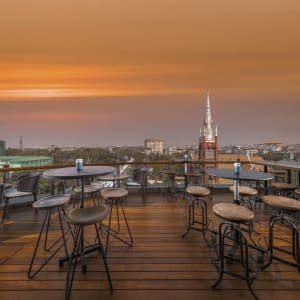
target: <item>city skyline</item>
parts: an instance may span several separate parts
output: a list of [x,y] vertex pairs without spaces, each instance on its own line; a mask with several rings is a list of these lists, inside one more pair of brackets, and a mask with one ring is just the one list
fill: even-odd
[[210,90],[213,119],[218,125],[218,141],[220,145],[237,144],[252,144],[270,141],[281,141],[285,143],[299,143],[300,81],[300,41],[298,37],[300,2],[293,0],[287,0],[284,5],[278,0],[252,1],[248,3],[236,0],[224,1],[200,1],[196,0],[180,1],[163,0],[158,2],[147,0],[112,1],[80,0],[73,2],[66,0],[25,1],[3,0],[0,13],[0,103],[1,107],[0,130],[0,140],[6,140],[8,146],[18,147],[19,136],[23,137],[25,147],[57,145],[66,146],[142,145],[145,137],[155,137],[163,139],[167,145],[197,145],[204,114],[206,87]]

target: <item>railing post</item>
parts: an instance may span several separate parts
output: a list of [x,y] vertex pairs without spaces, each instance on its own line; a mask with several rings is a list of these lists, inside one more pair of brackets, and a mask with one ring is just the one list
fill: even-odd
[[144,169],[146,170],[145,175],[145,186],[147,189],[148,183],[148,177],[147,179],[148,175],[147,177],[148,171],[148,165],[146,164],[144,164]]
[[295,173],[296,177],[296,185],[299,186],[300,186],[300,171],[296,171]]
[[[8,183],[9,179],[9,172],[4,172],[3,175],[3,181],[4,185],[6,183]],[[7,163],[3,165],[3,168],[8,168],[11,166],[9,165],[11,164]]]
[[[265,181],[264,184],[265,193],[267,196],[269,188],[268,185],[269,181]],[[268,166],[266,165],[264,165],[264,172],[267,173],[268,173]]]
[[290,185],[291,181],[291,169],[288,169],[287,172],[287,183],[289,183]]

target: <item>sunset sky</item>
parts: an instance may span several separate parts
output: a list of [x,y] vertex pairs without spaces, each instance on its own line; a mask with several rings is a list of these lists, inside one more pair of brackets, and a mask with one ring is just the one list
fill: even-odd
[[254,0],[250,1],[232,0],[67,0],[2,0],[0,14],[0,140],[6,140],[9,146],[17,146],[22,135],[25,147],[54,145],[69,146],[142,145],[146,136],[164,139],[167,145],[196,145],[203,120],[206,88],[210,90],[213,117],[219,128],[219,141],[221,145],[258,143],[270,141],[281,141],[287,143],[300,143],[299,135],[300,121],[300,0]]

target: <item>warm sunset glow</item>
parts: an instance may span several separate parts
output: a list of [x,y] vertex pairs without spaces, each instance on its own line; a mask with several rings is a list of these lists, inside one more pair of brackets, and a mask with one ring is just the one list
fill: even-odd
[[[295,141],[298,137],[296,112],[300,110],[300,49],[299,28],[300,1],[288,0],[283,4],[280,0],[255,0],[246,2],[238,0],[189,1],[149,0],[109,1],[27,0],[5,0],[1,3],[0,18],[0,97],[1,109],[6,118],[0,120],[1,138],[12,142],[15,137],[23,134],[32,143],[52,144],[61,143],[72,144],[78,134],[87,137],[81,143],[102,144],[118,143],[140,144],[146,135],[165,138],[167,143],[196,144],[202,119],[203,99],[202,90],[210,88],[214,115],[220,125],[220,143],[256,141],[267,139]],[[56,113],[58,123],[61,116],[67,116],[68,128],[75,128],[72,132],[57,134],[62,128],[52,128]],[[88,140],[90,131],[102,138]],[[91,116],[90,122],[85,118],[77,119],[81,116]],[[41,119],[43,124],[43,129],[48,135],[41,133]],[[15,110],[21,110],[23,114],[16,116]],[[65,139],[65,135],[75,138],[69,141]],[[106,129],[115,126],[112,134]],[[266,121],[273,126],[265,126]],[[28,115],[32,116],[29,123]],[[120,132],[120,128],[127,133]]]

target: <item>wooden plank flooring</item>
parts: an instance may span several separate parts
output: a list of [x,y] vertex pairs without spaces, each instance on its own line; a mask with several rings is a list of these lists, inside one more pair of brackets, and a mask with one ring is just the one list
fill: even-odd
[[[140,193],[131,193],[126,204],[126,211],[133,235],[134,245],[130,248],[113,239],[108,256],[114,290],[113,295],[110,293],[101,258],[96,252],[88,256],[88,270],[86,274],[81,273],[80,265],[77,269],[71,299],[100,299],[111,300],[130,299],[155,300],[170,299],[174,300],[215,299],[253,299],[244,282],[225,275],[223,280],[218,289],[213,291],[210,287],[219,275],[210,261],[209,256],[209,248],[200,233],[192,231],[186,238],[180,238],[184,231],[185,215],[187,211],[187,202],[179,198],[171,198],[159,193],[147,193],[142,201]],[[64,299],[66,267],[59,268],[57,258],[53,259],[34,280],[27,279],[27,271],[43,215],[41,211],[37,216],[29,207],[20,209],[8,210],[8,222],[0,228],[0,299],[37,300]],[[280,263],[275,261],[267,270],[260,274],[253,286],[261,299],[300,299],[300,276],[295,268]],[[211,209],[212,203],[221,202],[231,202],[232,195],[228,193],[215,193],[212,201],[207,199],[209,206],[209,216],[213,222],[213,227],[217,226],[218,220],[212,216]],[[259,206],[255,212],[262,233],[267,236],[268,230],[266,224],[271,212]],[[95,237],[92,226],[86,233],[86,240],[92,242]],[[59,229],[56,225],[51,231],[50,239],[54,240]],[[40,251],[38,255],[38,261],[44,260],[48,253]],[[62,250],[57,257],[63,256]]]

